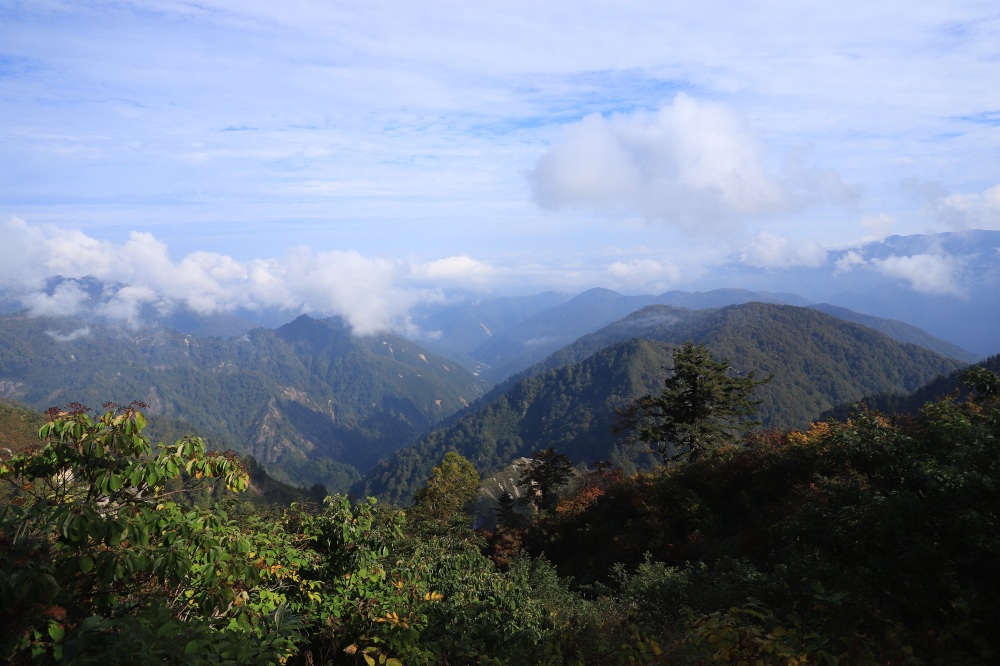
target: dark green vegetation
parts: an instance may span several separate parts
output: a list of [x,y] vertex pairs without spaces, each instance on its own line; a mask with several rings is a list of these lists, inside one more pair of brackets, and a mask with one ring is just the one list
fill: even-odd
[[709,310],[688,310],[666,306],[649,306],[570,345],[533,368],[495,388],[469,412],[380,463],[367,474],[358,494],[376,495],[394,501],[407,501],[428,475],[431,464],[453,449],[472,461],[483,476],[499,471],[515,458],[530,456],[534,450],[551,447],[580,463],[609,460],[630,470],[656,463],[658,458],[609,435],[616,410],[634,399],[660,390],[675,345],[690,340],[707,345],[718,358],[728,358],[736,372],[774,378],[754,394],[761,402],[756,417],[769,427],[805,427],[835,405],[855,402],[870,394],[909,392],[941,375],[952,372],[963,365],[912,344],[901,344],[876,331],[805,307],[752,303]]
[[0,399],[0,455],[12,455],[18,453],[23,453],[38,446],[37,432],[46,419],[40,414],[12,401]]
[[266,511],[238,502],[239,494],[219,494],[215,505],[179,501],[208,478],[236,493],[248,486],[247,472],[233,455],[207,452],[197,437],[153,448],[144,435],[144,417],[131,406],[96,417],[81,410],[52,413],[33,452],[0,458],[0,658],[13,663],[190,664],[662,664],[740,663],[903,664],[993,663],[999,653],[994,612],[1000,593],[1000,376],[973,366],[960,377],[972,390],[896,419],[861,411],[846,422],[818,423],[807,430],[759,431],[716,445],[694,462],[631,475],[607,466],[574,477],[553,451],[538,452],[523,485],[550,484],[530,515],[510,511],[494,533],[473,533],[460,502],[476,482],[475,470],[456,453],[441,460],[419,495],[423,506],[403,511],[370,499],[353,503],[343,496]]
[[200,432],[215,449],[231,448],[255,457],[280,479],[308,487],[319,482],[331,490],[345,489],[379,458],[427,431],[434,424],[482,394],[478,380],[458,365],[425,352],[414,344],[391,335],[356,338],[338,318],[320,321],[303,316],[275,330],[259,328],[237,338],[198,338],[161,329],[130,331],[68,320],[6,315],[0,317],[0,394],[18,399],[39,410],[71,400],[95,406],[109,400],[125,403],[139,398],[149,405],[150,430],[156,437],[173,440],[192,431]]
[[[962,380],[962,371],[954,371],[945,375],[940,376],[908,394],[890,393],[865,396],[863,400],[857,403],[845,403],[826,411],[822,416],[823,420],[830,419],[843,420],[850,417],[852,413],[862,406],[889,414],[914,414],[927,402],[942,400],[951,395],[967,395]],[[994,355],[976,364],[995,373],[1000,373],[1000,355]]]
[[735,289],[722,289],[694,293],[673,291],[658,295],[623,295],[608,289],[591,289],[563,302],[555,304],[502,329],[495,327],[481,344],[467,352],[471,357],[484,365],[483,377],[492,383],[500,382],[513,374],[520,372],[580,337],[646,306],[657,304],[695,309],[710,308],[750,302],[805,304],[803,298],[790,294],[774,294]]
[[914,344],[928,349],[948,358],[952,358],[972,363],[979,360],[978,356],[958,346],[931,335],[921,328],[896,320],[888,319],[861,314],[845,308],[823,303],[810,305],[809,307],[832,316],[876,330],[899,342]]
[[745,433],[760,423],[751,419],[761,402],[752,398],[757,387],[768,383],[772,378],[757,379],[752,371],[745,376],[734,375],[728,358],[717,362],[705,346],[687,342],[673,350],[670,371],[660,392],[639,397],[620,411],[616,430],[630,431],[653,452],[662,456],[665,462],[694,461],[741,433]]

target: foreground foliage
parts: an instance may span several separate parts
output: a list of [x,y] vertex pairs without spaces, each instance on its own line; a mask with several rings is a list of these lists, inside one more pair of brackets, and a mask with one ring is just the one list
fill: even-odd
[[539,525],[524,532],[523,543],[533,552],[545,552],[561,572],[611,592],[633,609],[645,632],[679,631],[674,644],[691,648],[699,660],[796,663],[793,659],[837,663],[992,663],[1000,648],[995,629],[995,607],[1000,595],[1000,531],[1000,395],[996,375],[975,366],[962,377],[973,390],[967,400],[954,397],[926,405],[917,415],[891,420],[863,410],[845,423],[818,423],[806,432],[765,432],[749,436],[740,446],[722,447],[699,461],[621,480],[584,504],[565,502]]
[[863,410],[844,422],[817,423],[805,431],[761,431],[710,449],[695,461],[631,476],[608,466],[557,480],[529,516],[502,521],[493,533],[473,532],[461,501],[475,482],[473,469],[456,453],[442,460],[411,510],[335,495],[321,503],[265,510],[232,503],[208,507],[181,501],[187,490],[211,478],[237,492],[246,486],[246,472],[234,457],[207,451],[196,437],[154,447],[143,436],[144,419],[135,405],[92,416],[81,408],[53,414],[41,430],[44,447],[2,459],[0,476],[5,486],[0,528],[0,659],[21,663],[553,664],[804,664],[938,664],[995,662],[999,650],[994,617],[1000,593],[1000,379],[975,367],[963,376],[968,391],[925,406],[917,415],[892,419]]

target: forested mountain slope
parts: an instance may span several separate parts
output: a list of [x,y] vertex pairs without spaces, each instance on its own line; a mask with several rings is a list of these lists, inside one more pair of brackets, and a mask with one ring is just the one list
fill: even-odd
[[77,401],[95,408],[110,400],[124,405],[136,399],[148,403],[155,437],[175,437],[177,425],[164,424],[165,433],[156,432],[157,415],[181,421],[218,448],[230,448],[253,455],[280,479],[304,485],[322,483],[332,490],[343,487],[383,455],[421,435],[436,422],[482,395],[477,378],[453,363],[431,355],[413,343],[391,335],[354,337],[341,319],[317,320],[304,316],[277,329],[258,328],[236,338],[199,338],[163,329],[135,331],[70,320],[7,315],[0,317],[0,395],[15,398],[37,409]]
[[[912,415],[917,413],[926,403],[948,399],[950,396],[967,397],[968,391],[962,387],[961,371],[959,370],[938,377],[913,391],[905,394],[895,393],[884,393],[864,396],[859,402],[871,409],[890,415]],[[860,403],[845,403],[829,410],[822,415],[824,419],[847,420],[858,408]],[[975,364],[1000,375],[1000,355],[994,355]]]
[[616,408],[643,394],[658,391],[674,345],[689,340],[706,344],[716,356],[729,358],[736,372],[774,378],[757,392],[762,402],[757,416],[769,427],[803,427],[834,405],[858,400],[866,394],[910,391],[963,365],[918,346],[901,344],[880,333],[808,308],[757,303],[751,303],[712,310],[693,311],[667,306],[649,306],[555,354],[521,378],[491,392],[472,410],[444,429],[429,434],[413,447],[404,448],[374,468],[357,488],[398,501],[407,498],[426,477],[430,467],[448,450],[455,450],[471,460],[482,473],[491,473],[516,458],[550,446],[580,462],[612,458],[619,462],[637,458],[637,451],[622,451],[611,429]]
[[580,337],[650,304],[671,305],[695,309],[717,307],[754,301],[764,302],[805,304],[804,300],[792,294],[776,294],[755,292],[739,289],[720,289],[697,293],[673,291],[658,295],[624,295],[608,289],[595,288],[582,293],[565,302],[559,303],[500,331],[469,352],[471,357],[485,366],[482,373],[486,380],[494,383],[499,382],[539,361]]

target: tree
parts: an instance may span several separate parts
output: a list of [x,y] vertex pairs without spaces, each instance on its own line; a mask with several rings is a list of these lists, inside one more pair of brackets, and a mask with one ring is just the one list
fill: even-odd
[[673,365],[659,394],[640,397],[619,412],[616,432],[631,431],[667,462],[683,459],[694,461],[735,434],[743,432],[760,423],[749,418],[761,401],[750,399],[756,387],[769,382],[770,378],[758,380],[753,371],[743,376],[731,374],[730,360],[715,361],[706,346],[688,341],[673,351]]
[[480,478],[477,471],[470,461],[457,452],[449,451],[440,464],[432,469],[431,474],[425,486],[416,492],[414,507],[410,514],[418,520],[426,520],[442,523],[446,523],[457,517],[478,494]]
[[567,482],[573,473],[572,461],[565,455],[556,453],[551,447],[535,453],[522,473],[518,485],[526,490],[525,499],[537,509],[549,509],[554,508],[557,498],[556,491]]
[[248,475],[235,454],[207,451],[202,439],[187,436],[173,444],[152,446],[142,432],[146,424],[138,402],[123,408],[109,403],[105,414],[93,418],[86,407],[74,403],[68,411],[49,410],[50,421],[38,430],[43,446],[0,460],[0,477],[5,493],[0,510],[0,661],[70,661],[88,654],[102,654],[101,663],[119,663],[111,651],[132,663],[169,662],[202,663],[273,663],[292,654],[296,629],[278,630],[268,623],[284,602],[278,591],[293,585],[283,571],[255,553],[281,551],[267,536],[246,534],[241,525],[219,510],[184,509],[172,498],[213,477],[239,493],[248,487]]
[[512,495],[508,492],[503,492],[498,499],[495,511],[498,527],[508,527],[513,525],[516,515],[515,501]]

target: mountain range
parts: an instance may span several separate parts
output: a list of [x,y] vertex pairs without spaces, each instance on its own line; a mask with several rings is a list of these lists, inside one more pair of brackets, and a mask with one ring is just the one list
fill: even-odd
[[639,396],[659,390],[674,346],[688,340],[706,344],[717,356],[729,359],[735,372],[773,378],[757,392],[761,403],[757,414],[766,427],[803,427],[833,406],[858,400],[873,393],[906,393],[964,364],[911,343],[901,343],[873,329],[809,308],[755,302],[697,311],[661,305],[649,306],[571,344],[532,368],[500,384],[474,406],[415,444],[380,462],[356,488],[356,492],[405,501],[448,450],[456,450],[476,464],[481,473],[490,474],[516,458],[550,447],[578,462],[611,461],[627,467],[654,462],[643,450],[631,450],[610,432],[617,409]]
[[[626,467],[652,462],[608,435],[616,406],[659,387],[673,345],[688,340],[705,343],[717,356],[729,358],[736,371],[775,377],[761,392],[760,418],[771,426],[800,427],[842,404],[877,394],[884,405],[963,364],[1000,351],[996,331],[1000,325],[1000,232],[974,231],[894,238],[830,253],[825,267],[794,267],[715,277],[755,288],[634,295],[596,288],[576,295],[551,291],[533,295],[487,297],[456,294],[411,310],[411,340],[395,334],[356,336],[344,319],[245,311],[204,315],[180,308],[162,312],[150,306],[134,321],[114,325],[101,315],[103,302],[121,287],[86,278],[52,278],[45,288],[53,293],[70,281],[92,310],[75,318],[30,316],[11,298],[0,307],[0,394],[40,410],[58,404],[144,401],[154,436],[168,440],[192,431],[206,437],[214,448],[231,448],[252,455],[280,480],[307,487],[320,482],[332,491],[350,488],[405,499],[448,448],[460,450],[484,472],[497,470],[515,459],[551,445],[582,463],[610,457]],[[927,279],[915,283],[923,266]]]

